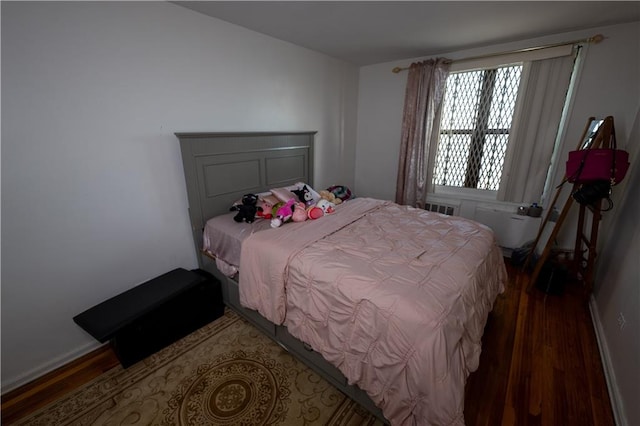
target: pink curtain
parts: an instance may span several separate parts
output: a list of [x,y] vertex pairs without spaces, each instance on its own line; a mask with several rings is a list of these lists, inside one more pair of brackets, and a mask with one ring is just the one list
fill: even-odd
[[437,135],[433,135],[433,130],[437,125],[436,121],[444,94],[446,80],[451,62],[444,57],[411,64],[409,69],[406,87],[399,162],[396,191],[396,203],[414,206],[423,208],[430,185],[429,159],[434,157],[435,152],[431,153],[431,145],[437,143]]

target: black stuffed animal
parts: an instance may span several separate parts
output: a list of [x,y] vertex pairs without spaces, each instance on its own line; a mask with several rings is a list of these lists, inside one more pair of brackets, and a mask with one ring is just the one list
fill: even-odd
[[298,198],[300,202],[304,203],[307,207],[313,204],[314,204],[313,196],[312,194],[306,185],[305,185],[301,188],[292,190],[292,191]]
[[257,212],[263,210],[259,207],[257,207],[258,196],[254,194],[245,194],[242,198],[242,204],[237,204],[231,207],[229,211],[239,211],[233,218],[236,222],[246,221],[247,223],[251,223],[255,220],[255,216]]

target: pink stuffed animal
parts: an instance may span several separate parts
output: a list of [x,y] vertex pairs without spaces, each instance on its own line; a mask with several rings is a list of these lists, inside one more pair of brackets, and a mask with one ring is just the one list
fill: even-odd
[[260,199],[259,202],[258,211],[255,216],[265,219],[271,219],[272,217],[272,212],[273,206],[270,202],[266,200]]
[[270,226],[274,228],[280,227],[284,223],[291,219],[293,215],[293,210],[295,202],[295,199],[290,199],[283,205],[277,209],[274,217],[272,218]]
[[306,221],[307,219],[307,214],[305,204],[302,202],[296,202],[294,205],[294,209],[292,217],[293,222],[299,222]]

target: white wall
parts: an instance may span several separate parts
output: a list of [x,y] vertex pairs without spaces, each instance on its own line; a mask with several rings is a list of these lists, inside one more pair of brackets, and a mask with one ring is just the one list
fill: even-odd
[[[604,358],[609,365],[612,384],[611,389],[619,416],[618,425],[640,425],[640,406],[637,399],[640,393],[640,326],[640,225],[638,221],[640,217],[640,201],[638,190],[640,183],[640,107],[636,112],[635,124],[632,128],[630,139],[634,144],[630,150],[631,166],[625,179],[614,191],[612,198],[615,205],[613,211],[606,215],[601,227],[604,230],[596,275],[595,297],[591,307]],[[618,323],[622,315],[624,322]]]
[[[640,298],[638,218],[638,166],[631,165],[629,182],[614,188],[615,209],[611,214],[605,214],[601,227],[599,242],[601,247],[595,289],[594,320],[601,333],[600,343],[605,354],[609,354],[605,367],[610,374],[619,418],[628,420],[628,424],[640,424],[638,400],[640,377],[639,359]],[[630,151],[639,162],[640,131],[631,132],[640,107],[640,22],[570,33],[441,55],[455,59],[559,42],[581,39],[600,33],[607,37],[602,43],[589,46],[579,78],[579,84],[570,109],[562,148],[558,155],[559,160],[553,176],[554,187],[563,177],[567,152],[576,147],[588,117],[614,116],[618,145]],[[394,200],[406,72],[394,75],[390,70],[396,66],[406,67],[412,62],[421,58],[393,62],[361,67],[358,109],[358,140],[356,150],[356,176],[355,189],[358,194]],[[447,200],[440,197],[430,197],[436,201],[459,204],[461,216],[472,217],[476,200]],[[561,228],[571,234],[572,242],[575,238],[575,224],[571,218]],[[623,331],[619,329],[617,319],[620,312],[624,313],[627,323]]]
[[[640,408],[638,397],[640,393],[640,303],[640,205],[638,198],[640,183],[640,59],[640,24],[636,23],[601,29],[608,38],[599,45],[590,46],[573,106],[565,145],[559,157],[563,166],[569,150],[575,149],[588,116],[604,117],[611,114],[614,118],[618,145],[630,153],[631,165],[625,180],[613,189],[612,199],[614,203],[613,211],[603,214],[599,232],[594,293],[594,298],[591,308],[608,376],[617,424],[623,426],[640,424]],[[571,218],[563,228],[565,236],[575,230],[575,217]],[[557,168],[554,181],[559,182],[564,172],[564,168]],[[626,322],[621,329],[618,319],[622,312]],[[574,217],[578,209],[572,209]]]
[[335,182],[353,185],[354,173],[357,68],[344,62],[219,21],[167,2],[23,2],[2,2],[2,386],[4,392],[97,346],[93,339],[72,322],[72,317],[100,301],[176,267],[197,267],[187,212],[187,200],[178,141],[172,133],[190,131],[253,131],[316,130],[315,185],[323,188]]
[[[566,151],[575,147],[588,116],[615,115],[616,129],[623,138],[627,135],[638,101],[638,62],[640,57],[638,45],[639,22],[563,34],[504,44],[439,55],[452,59],[457,59],[585,38],[600,32],[608,38],[601,43],[590,46],[581,76],[581,83],[571,115],[566,138],[567,142]],[[355,188],[359,195],[366,195],[386,199],[394,199],[398,161],[402,114],[407,72],[392,74],[391,69],[397,66],[406,67],[411,63],[426,58],[411,58],[405,60],[371,65],[360,68],[358,111],[358,139],[356,151],[356,177]],[[563,161],[561,175],[565,171]]]

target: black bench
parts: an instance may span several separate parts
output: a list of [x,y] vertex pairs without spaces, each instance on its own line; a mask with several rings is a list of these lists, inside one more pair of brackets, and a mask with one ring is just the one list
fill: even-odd
[[220,283],[216,278],[204,271],[178,268],[137,286],[119,295],[105,301],[74,317],[73,321],[101,343],[110,340],[114,350],[123,367],[127,367],[163,348],[221,316],[224,312]]

